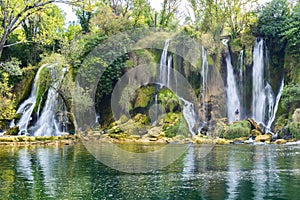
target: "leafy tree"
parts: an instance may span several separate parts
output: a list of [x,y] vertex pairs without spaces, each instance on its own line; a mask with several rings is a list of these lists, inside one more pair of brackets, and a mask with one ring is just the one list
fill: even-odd
[[293,111],[300,106],[300,85],[299,83],[297,84],[290,84],[285,86],[283,91],[281,99],[281,103],[284,109],[286,109],[289,113],[289,111]]
[[289,15],[289,9],[288,4],[286,0],[272,0],[271,2],[266,4],[263,8],[260,14],[258,21],[258,31],[259,35],[270,38],[281,38],[283,30],[283,27],[285,27],[285,24]]
[[9,85],[9,75],[7,72],[3,72],[2,75],[2,77],[0,81],[0,120],[9,120],[13,118],[16,111],[15,108],[13,95],[12,90],[12,86]]
[[298,54],[300,53],[299,49],[300,49],[300,8],[300,2],[298,2],[293,8],[291,12],[291,16],[286,20],[286,23],[284,23],[282,37],[283,35],[283,40],[286,40],[288,43],[289,52]]
[[42,46],[39,44],[46,45],[50,45],[55,46],[55,41],[60,39],[63,31],[64,17],[61,12],[59,8],[55,5],[49,5],[47,9],[43,12],[38,12],[32,15],[22,22],[21,25],[24,31],[26,37],[25,40],[27,42],[31,42],[26,45],[31,52],[28,52],[29,62],[34,65],[36,65],[38,61],[38,54],[42,52],[41,50]]
[[49,5],[55,2],[74,3],[78,2],[77,3],[81,2],[82,4],[82,1],[76,0],[34,0],[30,1],[16,0],[11,0],[7,1],[0,1],[0,15],[1,27],[2,29],[0,31],[1,35],[0,40],[0,57],[1,57],[3,49],[7,40],[9,36],[21,26],[22,22],[30,17],[35,14],[48,8]]

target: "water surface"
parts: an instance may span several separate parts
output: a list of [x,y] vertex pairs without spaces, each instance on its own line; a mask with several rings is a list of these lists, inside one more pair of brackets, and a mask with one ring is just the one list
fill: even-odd
[[195,145],[190,147],[185,154],[176,161],[164,169],[140,174],[132,174],[117,171],[104,165],[93,157],[81,143],[73,146],[48,146],[14,147],[0,146],[0,199],[131,199],[298,199],[300,188],[300,145],[236,145],[216,146],[204,159],[200,154],[199,147]]

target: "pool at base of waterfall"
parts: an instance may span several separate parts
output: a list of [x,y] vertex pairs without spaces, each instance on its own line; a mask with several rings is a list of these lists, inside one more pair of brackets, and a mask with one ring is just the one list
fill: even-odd
[[[250,199],[297,199],[300,187],[300,144],[287,145],[216,145],[208,155],[202,156],[201,145],[194,144],[189,147],[184,154],[173,163],[162,169],[145,173],[126,173],[115,170],[103,164],[91,155],[81,143],[69,146],[30,146],[24,147],[0,146],[0,193],[1,199],[239,199],[243,198]],[[142,143],[140,148],[133,148],[137,151],[146,147]]]

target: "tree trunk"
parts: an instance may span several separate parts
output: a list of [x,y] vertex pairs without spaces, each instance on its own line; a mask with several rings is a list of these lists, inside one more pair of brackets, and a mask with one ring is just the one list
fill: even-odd
[[1,60],[3,50],[4,48],[5,42],[6,44],[8,34],[6,30],[1,38],[0,43],[0,58]]

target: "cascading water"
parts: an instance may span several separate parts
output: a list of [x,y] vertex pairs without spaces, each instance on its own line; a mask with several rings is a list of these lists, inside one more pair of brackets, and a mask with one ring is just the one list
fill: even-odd
[[270,118],[269,118],[266,129],[267,129],[267,132],[270,132],[271,128],[272,125],[275,120],[275,117],[277,112],[280,99],[283,91],[284,83],[284,79],[282,79],[282,80],[279,91],[276,97],[276,100],[273,111]]
[[207,90],[208,68],[208,64],[206,51],[204,47],[202,45],[202,68],[201,72],[202,80],[202,89],[201,93],[202,97],[202,106],[203,118],[204,122],[207,121],[206,118],[207,113],[206,112],[207,108],[206,107],[206,96]]
[[239,68],[239,82],[238,87],[239,85],[240,107],[240,113],[239,115],[240,119],[243,119],[245,115],[244,106],[242,105],[245,105],[245,89],[244,85],[245,81],[244,72],[244,52],[245,51],[241,50],[239,56],[238,62]]
[[228,46],[228,41],[229,40],[225,39],[222,41],[225,46],[226,46],[228,51],[227,54],[226,58],[227,72],[227,84],[226,88],[227,100],[227,115],[229,123],[235,120],[235,111],[238,110],[239,112],[240,108],[240,102],[238,94],[238,90],[237,90],[235,78],[233,68],[231,62],[231,58]]
[[170,56],[169,54],[167,65],[168,66],[167,71],[167,78],[168,76],[167,81],[167,87],[170,87],[171,73],[172,58],[171,54]]
[[[56,118],[57,115],[56,110],[58,102],[58,95],[57,91],[63,79],[66,68],[63,69],[62,73],[54,69],[54,65],[50,67],[51,71],[51,74],[53,82],[52,86],[49,88],[46,102],[40,117],[36,123],[33,129],[35,130],[34,132],[34,136],[43,136],[60,135],[62,134],[61,130],[65,128],[64,127],[60,127],[60,124]],[[58,113],[60,114],[61,122],[63,119],[63,113]]]
[[[256,40],[256,43],[254,47],[253,54],[253,71],[252,78],[253,83],[252,94],[253,98],[252,103],[252,113],[254,120],[266,126],[266,131],[272,133],[271,130],[272,123],[274,122],[279,102],[283,90],[284,82],[284,78],[282,81],[276,99],[271,85],[265,79],[264,70],[265,72],[264,65],[264,46],[263,39],[261,38]],[[268,64],[268,54],[266,50],[266,58]],[[267,74],[267,79],[269,79],[271,75]],[[267,71],[269,73],[269,65]]]
[[[171,54],[168,58],[168,49],[170,41],[171,40],[167,39],[164,46],[160,61],[159,71],[160,73],[160,83],[161,87],[165,86],[169,87],[170,86],[171,76],[171,70],[172,58]],[[193,130],[196,124],[196,114],[193,103],[190,102],[186,100],[181,97],[178,98],[182,100],[183,106],[183,115],[188,125],[190,133],[193,135],[195,134]]]
[[197,123],[196,120],[197,117],[195,112],[194,109],[194,104],[182,98],[179,99],[183,102],[183,109],[182,114],[183,112],[183,117],[184,117],[188,125],[190,133],[193,135],[195,134],[194,132],[194,128]]
[[169,76],[168,75],[167,60],[168,50],[167,52],[169,45],[170,41],[171,40],[167,39],[164,45],[164,46],[161,57],[160,62],[160,80],[162,85],[167,86],[168,82],[168,80],[167,80]]
[[266,107],[264,106],[266,99],[266,95],[262,93],[264,93],[264,64],[263,43],[263,39],[261,38],[256,41],[253,52],[253,65],[252,80],[253,84],[252,93],[252,111],[253,119],[258,122],[260,123],[264,123],[265,114],[263,110]]
[[[54,69],[55,65],[44,65],[40,67],[35,77],[32,89],[29,98],[22,103],[18,108],[17,113],[22,115],[19,121],[16,125],[20,130],[19,134],[29,134],[29,130],[30,128],[30,134],[37,136],[46,135],[44,136],[58,135],[62,134],[61,129],[67,130],[65,127],[61,127],[60,123],[56,119],[56,108],[58,100],[58,95],[57,90],[61,83],[65,72],[66,68],[59,72]],[[36,102],[38,87],[37,83],[40,76],[40,72],[45,68],[50,69],[52,77],[52,84],[48,91],[47,98],[43,109],[41,114],[38,118],[34,126],[29,128],[29,125],[32,118],[31,117],[33,113],[34,108],[37,102]],[[41,106],[41,100],[38,106],[38,114]]]
[[16,113],[18,114],[22,114],[22,115],[17,125],[19,128],[19,135],[22,134],[28,134],[28,126],[31,120],[31,116],[36,103],[37,90],[38,88],[37,83],[39,78],[40,72],[48,65],[44,65],[40,67],[35,77],[33,85],[29,98],[22,103],[19,107]]

